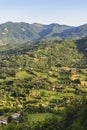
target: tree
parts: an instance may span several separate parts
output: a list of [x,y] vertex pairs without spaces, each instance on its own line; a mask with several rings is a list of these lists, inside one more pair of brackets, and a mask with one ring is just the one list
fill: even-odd
[[12,116],[9,116],[7,120],[8,123],[11,123],[14,119],[13,120]]

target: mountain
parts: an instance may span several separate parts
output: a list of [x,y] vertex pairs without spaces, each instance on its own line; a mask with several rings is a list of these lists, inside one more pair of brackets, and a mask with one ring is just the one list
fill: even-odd
[[36,41],[45,39],[47,40],[51,39],[55,40],[70,39],[77,39],[87,36],[87,24],[85,24],[81,26],[76,27],[64,25],[59,25],[61,24],[54,23],[47,25],[45,25],[37,23],[30,24],[22,22],[19,23],[7,22],[6,23],[0,24],[0,45],[4,45],[8,43],[25,43],[29,41]]
[[62,33],[66,30],[73,28],[72,27],[65,25],[61,25],[53,23],[54,24],[52,24],[45,26],[45,28],[39,33],[40,37],[40,39],[47,38],[53,38],[51,37],[55,38],[58,38],[60,40],[63,38],[59,35]]
[[65,38],[68,39],[77,39],[82,38],[87,36],[87,24],[82,25],[77,27],[74,27],[70,29],[66,30],[62,33],[61,32],[61,36],[64,40]]
[[38,38],[39,38],[38,32],[37,34],[36,32],[33,28],[35,27],[33,27],[29,24],[25,23],[18,23],[6,22],[8,23],[1,24],[0,27],[0,39],[2,43],[10,43],[15,42],[13,43],[18,42],[25,42],[34,40]]

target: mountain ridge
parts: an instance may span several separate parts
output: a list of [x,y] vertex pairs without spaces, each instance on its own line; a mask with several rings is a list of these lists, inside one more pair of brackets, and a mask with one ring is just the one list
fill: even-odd
[[2,24],[0,24],[0,45],[2,45],[10,43],[25,43],[29,41],[36,41],[40,40],[47,39],[47,40],[51,38],[51,39],[55,39],[59,40],[68,39],[76,40],[80,38],[86,37],[87,35],[87,24],[84,24],[80,26],[74,27],[75,26],[62,25],[55,23],[53,23],[46,25],[39,23],[35,23],[31,24],[23,22],[9,22],[11,21],[7,22]]

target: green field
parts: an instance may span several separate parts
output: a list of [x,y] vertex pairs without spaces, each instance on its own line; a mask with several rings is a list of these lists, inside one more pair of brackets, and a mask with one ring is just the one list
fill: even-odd
[[61,118],[62,117],[51,113],[38,113],[36,114],[29,114],[28,117],[28,121],[31,123],[39,121],[43,121],[47,118],[53,118],[51,117],[56,116],[60,121]]
[[20,71],[16,73],[16,78],[21,79],[28,78],[29,76],[29,74],[25,71]]

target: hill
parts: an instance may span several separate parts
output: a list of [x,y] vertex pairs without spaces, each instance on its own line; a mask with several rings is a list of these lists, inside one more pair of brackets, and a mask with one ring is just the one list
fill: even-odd
[[80,98],[87,93],[87,88],[85,87],[87,84],[87,66],[86,62],[83,65],[83,61],[87,61],[86,60],[85,52],[84,54],[81,49],[78,48],[78,44],[82,43],[86,48],[86,39],[84,44],[84,39],[77,41],[63,40],[65,41],[55,42],[48,42],[48,41],[42,44],[43,43],[38,43],[33,44],[31,43],[15,45],[8,47],[8,45],[0,47],[0,100],[0,111],[1,115],[3,115],[7,112],[9,113],[15,111],[25,110],[29,112],[29,113],[44,112],[52,112],[59,113],[63,112],[65,105],[70,103],[72,99],[76,98],[78,99]]

